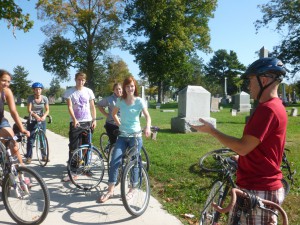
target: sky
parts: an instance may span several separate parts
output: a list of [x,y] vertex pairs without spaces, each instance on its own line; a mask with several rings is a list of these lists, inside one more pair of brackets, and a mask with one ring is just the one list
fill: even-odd
[[[271,28],[261,28],[257,33],[255,29],[254,23],[257,19],[261,19],[262,15],[260,11],[257,7],[258,4],[262,4],[267,2],[267,0],[218,0],[218,6],[213,17],[209,22],[211,41],[210,45],[213,51],[224,49],[228,52],[232,50],[237,53],[238,60],[246,66],[250,65],[254,61],[258,58],[257,52],[263,47],[271,51],[274,47],[280,43],[281,37],[278,33]],[[34,82],[39,82],[43,83],[45,87],[50,87],[50,83],[53,77],[53,74],[47,72],[43,69],[42,60],[38,53],[40,47],[47,38],[39,28],[44,24],[36,19],[36,13],[34,6],[37,1],[33,0],[27,1],[21,0],[14,1],[21,6],[24,11],[30,13],[31,17],[35,22],[34,28],[25,34],[23,31],[16,31],[16,38],[12,35],[12,30],[8,30],[4,21],[0,21],[0,48],[1,52],[0,57],[0,68],[8,70],[12,73],[15,66],[22,66],[29,72],[28,79]],[[121,51],[118,49],[111,49],[110,53],[114,55],[118,55],[128,66],[130,72],[138,79],[139,67],[134,61],[134,56],[130,55],[128,51]],[[75,70],[71,71],[71,80],[68,82],[61,82],[61,88],[75,84],[74,79]],[[203,58],[207,64],[214,54],[204,54],[198,50],[198,55]]]

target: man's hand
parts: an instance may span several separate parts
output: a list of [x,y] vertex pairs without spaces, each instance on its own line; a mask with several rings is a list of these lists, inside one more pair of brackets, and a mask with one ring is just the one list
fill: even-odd
[[201,118],[199,120],[200,123],[201,121],[202,125],[191,125],[190,123],[191,128],[197,131],[198,132],[211,133],[213,129],[214,130],[215,129],[213,125],[210,123],[206,121]]

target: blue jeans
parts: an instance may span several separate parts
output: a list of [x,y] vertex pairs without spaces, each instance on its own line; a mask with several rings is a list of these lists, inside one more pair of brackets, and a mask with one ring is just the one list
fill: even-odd
[[115,184],[117,180],[118,174],[118,169],[122,161],[122,158],[125,153],[126,149],[135,146],[135,139],[137,139],[138,143],[138,151],[140,152],[142,145],[142,137],[136,137],[138,138],[132,137],[121,137],[119,136],[116,142],[115,147],[112,154],[112,158],[110,163],[109,178],[108,183],[111,184]]
[[[27,152],[25,156],[27,158],[32,158],[32,151],[33,143],[35,139],[35,131],[37,127],[38,126],[37,121],[31,121],[31,123],[28,123],[27,126],[27,130],[30,131],[30,136],[27,140]],[[46,132],[46,121],[42,121],[41,124],[43,131]]]

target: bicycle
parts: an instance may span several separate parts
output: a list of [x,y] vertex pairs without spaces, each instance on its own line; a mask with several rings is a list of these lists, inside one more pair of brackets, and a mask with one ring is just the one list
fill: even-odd
[[108,160],[109,151],[112,145],[111,145],[108,134],[105,132],[103,132],[100,136],[100,149],[102,153],[102,154],[106,161]]
[[[85,127],[78,126],[82,130],[81,141],[84,137],[87,143],[82,142],[80,146],[75,150],[73,152],[68,163],[67,169],[69,177],[71,181],[77,188],[82,189],[86,191],[97,187],[102,180],[104,175],[104,169],[105,169],[103,156],[97,148],[92,143],[92,130],[91,126]],[[98,118],[95,120],[99,120],[103,118]]]
[[24,225],[36,225],[40,224],[44,221],[48,214],[50,203],[50,197],[49,192],[45,183],[39,174],[31,168],[20,166],[16,163],[9,147],[11,141],[14,141],[21,137],[15,136],[13,137],[0,137],[1,142],[0,143],[0,181],[2,189],[2,198],[5,208],[10,216],[17,224]]
[[[288,218],[286,213],[283,208],[279,205],[271,201],[263,199],[250,193],[236,188],[232,188],[231,193],[231,198],[230,202],[227,207],[223,207],[225,208],[220,207],[218,203],[212,202],[212,205],[218,212],[223,213],[227,213],[233,209],[238,200],[238,196],[240,198],[240,202],[242,202],[241,208],[244,213],[249,213],[254,209],[257,207],[263,210],[269,211],[278,217],[278,215],[277,211],[281,214],[282,220],[283,225],[288,225]],[[275,210],[272,209],[274,208]]]
[[[205,171],[210,172],[218,172],[221,178],[213,183],[212,187],[206,202],[203,210],[200,215],[199,225],[208,224],[217,224],[220,220],[220,213],[214,209],[214,208],[210,203],[214,201],[221,207],[222,207],[230,190],[237,187],[235,183],[235,178],[237,167],[237,161],[233,159],[236,153],[231,150],[226,148],[222,148],[207,153],[200,158],[199,164],[201,168]],[[285,194],[287,194],[290,186],[286,180],[282,178],[282,182],[285,190]],[[290,177],[292,180],[293,174],[291,174]],[[287,159],[282,161],[287,163]]]
[[[202,170],[208,172],[222,172],[223,168],[223,165],[221,161],[215,159],[215,155],[222,155],[222,157],[232,158],[233,157],[238,155],[235,152],[230,149],[226,148],[222,148],[220,149],[214,150],[207,153],[202,156],[199,160],[199,165]],[[281,169],[285,174],[285,176],[289,181],[289,182],[284,178],[283,177],[282,182],[285,192],[285,196],[289,193],[291,185],[293,185],[294,181],[293,175],[294,176],[296,172],[297,171],[292,171],[291,168],[290,164],[287,158],[286,152],[290,151],[291,150],[285,148],[283,154],[282,160]],[[237,170],[237,166],[236,164],[236,168]]]
[[[150,159],[146,150],[144,147],[145,146],[142,146],[140,151],[140,155],[142,162],[143,165],[147,171],[148,173],[150,166]],[[109,167],[112,156],[113,151],[114,147],[114,143],[109,149],[108,160],[108,169],[109,171]],[[120,165],[119,172],[119,176],[115,185],[117,186],[119,184],[121,177],[121,167]],[[150,126],[151,132],[156,132],[160,129],[159,128],[155,126]],[[115,133],[116,136],[120,135],[119,134],[119,130],[116,130]]]
[[[143,214],[147,208],[149,203],[150,197],[150,183],[147,170],[143,164],[142,157],[138,150],[138,142],[137,137],[143,132],[141,131],[135,133],[129,134],[121,133],[127,137],[135,137],[135,142],[134,146],[126,149],[125,153],[122,158],[121,164],[119,168],[119,175],[117,183],[121,182],[121,196],[123,204],[128,213],[133,216],[137,217]],[[110,159],[113,149],[111,147],[110,154]],[[128,196],[130,192],[130,198]]]
[[[46,166],[49,161],[49,146],[47,138],[45,133],[42,127],[42,122],[38,121],[37,123],[37,127],[34,132],[33,150],[35,148],[37,154],[37,158],[41,166]],[[18,139],[19,145],[19,150],[20,148],[24,156],[25,155],[27,150],[27,142],[28,140],[26,136],[23,136],[19,141]],[[26,127],[26,123],[31,123],[32,119],[32,117],[31,116],[27,116],[23,118],[28,120],[22,124]],[[47,117],[48,119],[48,123],[52,123],[52,118],[49,114]]]
[[[103,156],[104,156],[108,163],[109,164],[111,157],[112,149],[114,148],[114,144],[111,144],[108,137],[107,133],[102,133],[100,137],[100,148],[102,152]],[[140,152],[141,154],[142,160],[147,171],[149,171],[150,165],[150,160],[147,152],[144,146],[143,145]],[[116,130],[115,135],[118,135],[118,130]]]

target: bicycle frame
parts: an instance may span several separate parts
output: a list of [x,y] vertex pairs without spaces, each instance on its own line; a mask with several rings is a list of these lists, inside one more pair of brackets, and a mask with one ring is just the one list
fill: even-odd
[[250,206],[248,210],[251,210],[256,207],[260,208],[261,209],[266,210],[272,213],[278,217],[278,213],[270,208],[266,208],[265,206],[269,206],[273,207],[278,210],[281,214],[283,219],[283,224],[286,225],[288,224],[288,218],[286,212],[277,204],[271,201],[263,199],[242,190],[236,188],[232,188],[231,195],[231,200],[227,207],[221,208],[218,204],[214,203],[212,203],[213,207],[219,212],[221,213],[225,213],[229,212],[233,208],[236,203],[237,199],[237,196],[247,199],[249,203],[246,205]]
[[[1,180],[8,174],[10,174],[11,178],[10,180],[13,181],[12,186],[14,189],[18,198],[22,198],[22,197],[18,190],[17,183],[13,177],[11,176],[17,177],[18,175],[18,173],[16,167],[16,165],[18,164],[14,163],[14,159],[11,153],[9,146],[11,140],[16,140],[18,139],[16,136],[12,138],[4,138],[0,137],[0,140],[4,140],[7,141],[3,144],[4,143],[0,142],[0,148],[2,163],[1,161],[2,173],[0,180]],[[29,192],[27,186],[28,185],[24,185],[25,188],[25,193],[28,194]],[[20,180],[21,184],[24,184],[24,176],[23,178],[22,176]]]
[[[236,168],[234,162],[225,158],[225,159],[221,156],[216,154],[215,159],[220,161],[223,167],[222,172],[219,173],[222,175],[223,179],[221,179],[222,184],[217,190],[214,195],[209,202],[205,205],[203,210],[201,214],[206,210],[208,206],[212,204],[213,199],[218,195],[219,195],[220,206],[222,206],[231,188],[236,188],[236,185],[233,177],[235,176]],[[214,214],[214,219],[213,223],[218,222],[220,218],[221,213],[217,211],[215,215]],[[225,187],[223,191],[222,190],[225,185]]]

